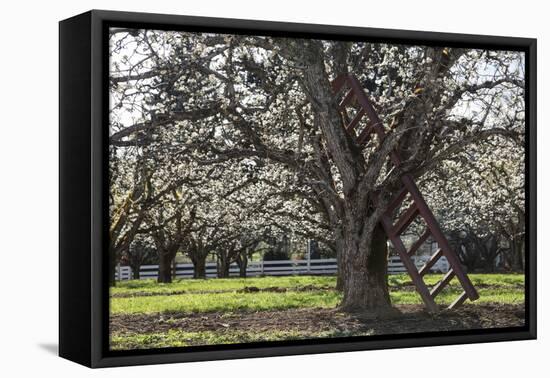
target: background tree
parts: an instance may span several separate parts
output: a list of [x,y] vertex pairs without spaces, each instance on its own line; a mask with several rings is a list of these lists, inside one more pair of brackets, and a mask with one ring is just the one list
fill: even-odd
[[[471,269],[494,270],[497,256],[502,258],[507,269],[522,271],[524,266],[523,253],[524,249],[525,215],[524,160],[521,151],[523,146],[516,141],[491,138],[484,143],[473,146],[463,152],[453,161],[446,161],[432,172],[431,189],[425,190],[434,208],[438,209],[439,218],[447,231],[454,234],[456,240],[464,239],[465,245],[469,245],[466,252],[459,250],[463,262]],[[462,239],[459,234],[465,234]]]
[[143,265],[154,264],[158,261],[156,251],[150,238],[137,235],[132,242],[129,247],[124,253],[121,259],[121,264],[125,264],[129,265],[132,271],[132,279],[140,279],[140,267]]
[[176,255],[182,246],[185,237],[188,231],[192,226],[195,216],[193,208],[189,213],[184,213],[185,203],[181,193],[177,190],[173,190],[169,197],[172,201],[163,201],[154,209],[149,213],[148,220],[150,225],[149,232],[153,240],[155,245],[159,263],[158,282],[167,283],[172,282],[172,267]]
[[110,166],[110,177],[111,189],[109,199],[109,211],[111,223],[109,230],[109,282],[112,287],[115,283],[115,268],[123,253],[128,250],[135,237],[138,233],[146,214],[147,209],[153,201],[152,195],[149,182],[150,176],[145,167],[137,164],[132,165],[132,159],[117,161],[114,157],[110,160],[117,163]]

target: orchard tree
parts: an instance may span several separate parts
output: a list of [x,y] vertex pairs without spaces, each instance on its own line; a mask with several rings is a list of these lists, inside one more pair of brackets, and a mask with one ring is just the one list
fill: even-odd
[[140,279],[140,269],[142,265],[153,264],[157,263],[157,255],[152,241],[149,237],[141,235],[136,235],[132,242],[121,258],[122,263],[126,263],[132,269],[132,279]]
[[175,189],[167,196],[166,200],[160,202],[149,212],[148,219],[149,228],[141,231],[150,234],[154,242],[158,256],[159,265],[158,278],[158,282],[164,283],[168,283],[172,282],[172,268],[176,255],[180,250],[189,231],[193,227],[195,218],[195,208],[187,206],[187,200],[180,190]]
[[111,286],[115,286],[115,268],[123,253],[127,253],[133,240],[139,232],[150,204],[154,201],[149,183],[150,174],[142,164],[136,164],[134,160],[126,155],[119,161],[114,153],[111,157],[110,176],[109,214],[111,222],[109,230],[109,281]]
[[254,168],[250,161],[246,161],[239,164],[232,164],[228,162],[219,163],[211,167],[211,175],[209,180],[203,183],[196,192],[196,209],[197,215],[194,222],[193,230],[188,236],[189,240],[186,246],[186,252],[193,262],[195,269],[195,277],[203,277],[205,260],[208,255],[212,254],[216,256],[218,269],[218,277],[224,278],[229,276],[229,270],[232,263],[239,262],[240,276],[245,276],[249,251],[257,245],[264,237],[268,217],[263,213],[257,211],[264,208],[264,192],[260,189],[262,176],[259,170]]
[[463,152],[453,161],[446,161],[432,172],[432,179],[425,181],[437,184],[426,190],[430,202],[437,211],[443,226],[448,232],[453,232],[458,241],[463,240],[465,252],[459,254],[466,266],[482,265],[486,271],[494,268],[496,258],[500,255],[509,269],[516,271],[522,271],[524,267],[525,233],[525,197],[524,176],[525,164],[522,151],[523,146],[513,141],[493,137]]

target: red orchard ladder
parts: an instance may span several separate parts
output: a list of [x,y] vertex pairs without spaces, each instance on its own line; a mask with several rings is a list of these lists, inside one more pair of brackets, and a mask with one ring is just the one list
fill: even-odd
[[[447,308],[452,309],[458,307],[467,299],[474,300],[478,299],[479,295],[467,275],[463,270],[457,256],[451,248],[435,217],[426,202],[411,175],[405,174],[400,178],[403,186],[394,199],[390,202],[386,211],[381,219],[381,223],[394,248],[399,255],[426,307],[430,311],[438,311],[438,306],[435,302],[435,298],[452,279],[456,277],[463,288],[463,293]],[[350,74],[337,77],[332,84],[334,92],[338,94],[348,91],[338,105],[342,113],[346,130],[350,133],[359,146],[364,146],[370,139],[372,135],[376,134],[379,140],[383,140],[386,134],[382,122],[356,77]],[[450,269],[440,281],[430,289],[422,278],[443,255],[449,261]],[[438,249],[428,260],[419,271],[411,258],[419,248],[430,236],[438,243]],[[401,238],[409,225],[420,216],[427,227],[418,240],[407,250]],[[395,224],[392,219],[394,211],[401,207],[407,197],[412,205],[399,215]],[[402,163],[398,152],[394,150],[390,153],[390,158],[394,166],[398,166]],[[348,117],[346,109],[352,105],[357,111],[352,119]],[[362,129],[357,130],[361,120],[366,116],[367,120]]]

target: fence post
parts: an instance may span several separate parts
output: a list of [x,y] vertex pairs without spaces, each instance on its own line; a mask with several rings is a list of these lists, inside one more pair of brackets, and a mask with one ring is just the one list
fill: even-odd
[[122,281],[122,272],[120,262],[118,265],[117,263],[117,267],[118,279],[120,281]]
[[308,239],[306,247],[307,249],[307,273],[310,273],[311,261],[311,241],[312,240]]

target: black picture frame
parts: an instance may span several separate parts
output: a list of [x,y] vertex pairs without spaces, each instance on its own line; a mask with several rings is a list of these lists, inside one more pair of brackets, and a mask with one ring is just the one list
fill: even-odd
[[[59,22],[59,170],[59,210],[60,214],[59,235],[59,356],[90,367],[97,367],[227,359],[409,347],[536,339],[536,45],[536,39],[335,26],[258,21],[93,10]],[[526,167],[526,231],[526,326],[514,328],[393,335],[249,344],[116,352],[108,350],[107,232],[108,213],[106,172],[108,85],[107,31],[108,26],[120,26],[178,30],[262,34],[291,37],[381,41],[413,44],[520,50],[526,52],[526,120],[527,124]]]

